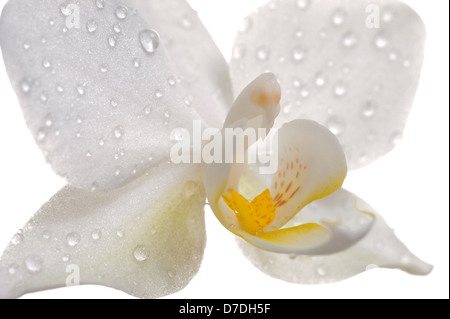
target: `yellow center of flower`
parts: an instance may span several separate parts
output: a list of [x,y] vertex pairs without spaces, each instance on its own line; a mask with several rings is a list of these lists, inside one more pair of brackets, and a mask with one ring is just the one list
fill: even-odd
[[275,217],[275,207],[271,197],[269,189],[266,189],[265,191],[256,197],[250,202],[240,194],[233,190],[230,190],[223,198],[225,202],[235,213],[241,227],[248,233],[254,235],[260,234],[266,226],[267,227]]

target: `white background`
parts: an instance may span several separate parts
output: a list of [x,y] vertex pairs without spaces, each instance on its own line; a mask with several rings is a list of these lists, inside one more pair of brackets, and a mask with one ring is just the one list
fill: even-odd
[[[316,286],[305,286],[290,284],[271,278],[261,273],[242,256],[235,245],[233,236],[220,226],[210,211],[206,210],[208,241],[205,258],[199,273],[186,289],[168,298],[407,298],[449,298],[449,156],[449,134],[448,65],[449,61],[448,40],[448,1],[442,0],[427,1],[419,0],[407,0],[409,4],[421,15],[428,29],[427,51],[421,83],[402,142],[392,153],[368,167],[349,174],[345,187],[367,201],[380,212],[397,234],[415,254],[436,267],[429,276],[421,277],[412,276],[396,270],[376,269],[337,284]],[[5,247],[17,230],[21,228],[38,208],[64,184],[45,163],[27,128],[1,62],[0,71],[0,252]],[[190,0],[192,6],[196,9],[226,57],[230,56],[231,46],[239,21],[265,0]],[[25,298],[128,298],[126,294],[107,288],[86,286],[29,294]],[[5,4],[6,0],[0,0],[0,9]]]

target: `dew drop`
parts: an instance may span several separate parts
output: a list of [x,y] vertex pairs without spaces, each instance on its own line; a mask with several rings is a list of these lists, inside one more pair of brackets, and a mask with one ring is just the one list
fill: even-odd
[[387,38],[384,34],[380,34],[376,36],[375,40],[375,44],[376,48],[380,49],[384,49],[388,46],[389,42]]
[[43,239],[48,240],[50,239],[51,235],[52,234],[48,231],[44,231],[42,235]]
[[108,66],[106,64],[102,64],[100,67],[100,69],[101,73],[105,73],[108,72]]
[[8,271],[9,275],[15,275],[19,270],[19,266],[17,265],[12,265],[8,267]]
[[232,54],[234,59],[241,59],[245,57],[246,53],[246,47],[243,45],[238,45],[233,48],[233,54]]
[[110,107],[117,108],[119,104],[117,100],[118,99],[113,98],[110,100],[110,104],[112,106]]
[[342,25],[346,22],[347,18],[347,14],[345,10],[341,8],[337,8],[332,14],[331,20],[333,25],[337,26],[337,27]]
[[303,37],[303,32],[302,30],[299,30],[295,31],[295,38],[296,38],[298,39]]
[[114,130],[114,137],[117,139],[123,138],[122,137],[124,133],[123,128],[121,126],[117,126]]
[[23,93],[29,93],[31,90],[31,86],[30,82],[27,79],[23,79],[21,82],[20,86]]
[[143,262],[147,260],[148,258],[148,253],[145,246],[140,245],[135,248],[133,252],[133,255],[136,261],[141,262]]
[[44,130],[42,129],[40,129],[37,133],[37,140],[40,142],[44,141],[46,137],[46,134]]
[[297,0],[296,4],[298,9],[304,10],[308,8],[310,4],[310,0]]
[[157,99],[161,99],[164,95],[162,91],[158,90],[155,91],[155,96]]
[[150,115],[152,113],[153,109],[154,108],[150,105],[147,105],[146,107],[145,105],[144,112],[146,115]]
[[87,153],[86,151],[86,158],[88,158],[88,159],[92,158],[92,154],[89,150]]
[[397,61],[399,56],[398,57],[398,53],[396,52],[390,52],[388,55],[389,60],[395,62],[393,61]]
[[111,48],[114,48],[116,46],[117,42],[116,37],[113,35],[112,35],[108,37],[108,43]]
[[86,91],[85,93],[85,89],[82,85],[78,85],[76,89],[79,95],[81,96],[85,95]]
[[403,62],[403,66],[406,68],[410,68],[412,64],[410,60],[406,60]]
[[102,138],[99,142],[99,146],[102,147],[105,145],[105,142]]
[[104,8],[104,4],[105,0],[96,0],[95,2],[96,6],[98,9],[102,9]]
[[66,263],[70,261],[70,255],[63,255],[61,258],[62,261]]
[[348,89],[347,85],[343,82],[339,82],[335,85],[334,89],[334,93],[336,97],[342,97],[346,95],[348,90]]
[[193,23],[189,17],[185,16],[181,19],[180,24],[182,28],[187,29],[187,30],[192,29],[193,25]]
[[48,95],[44,92],[42,92],[39,97],[41,102],[46,103],[48,100]]
[[306,50],[303,49],[305,48],[299,47],[295,47],[291,52],[292,61],[295,63],[299,63],[300,62],[305,58],[306,54]]
[[94,20],[90,20],[88,21],[86,26],[89,33],[92,33],[96,31],[98,27],[98,25],[96,21]]
[[240,25],[238,29],[239,32],[243,33],[247,32],[252,28],[253,24],[252,19],[249,17],[247,17],[242,20]]
[[318,276],[323,277],[327,275],[328,273],[327,267],[325,265],[321,265],[317,267],[316,272]]
[[79,243],[81,240],[81,238],[79,234],[75,232],[71,233],[66,236],[66,241],[68,246],[72,247],[76,247]]
[[144,30],[139,33],[139,39],[142,47],[146,53],[151,54],[155,53],[158,48],[160,43],[160,39],[159,35],[156,31],[152,30]]
[[95,241],[97,241],[101,239],[102,235],[101,231],[97,229],[98,230],[94,230],[91,235],[92,239]]
[[123,230],[118,230],[116,233],[116,234],[119,238],[123,238],[124,237],[124,233]]
[[31,255],[26,258],[25,263],[27,270],[32,273],[37,273],[41,271],[43,266],[43,265],[42,261],[40,257],[36,255]]
[[51,127],[53,124],[53,119],[51,115],[49,115],[51,114],[47,115],[44,121],[45,126],[47,127]]
[[11,240],[11,244],[16,246],[17,245],[21,244],[22,243],[24,238],[22,234],[20,233],[16,233],[18,234],[15,234]]
[[59,93],[63,93],[64,92],[64,88],[60,85],[57,85],[56,87],[56,91]]
[[65,4],[61,5],[60,10],[60,11],[63,15],[67,17],[71,15],[72,15],[73,11],[69,5],[63,5]]
[[139,69],[141,66],[141,61],[139,59],[135,58],[134,60],[133,58],[133,66],[137,69]]
[[366,102],[363,108],[363,117],[367,118],[371,118],[375,115],[377,108],[377,104],[373,101],[371,100]]
[[397,131],[395,132],[391,135],[391,139],[390,139],[392,144],[395,146],[399,144],[403,140],[403,136],[402,132]]
[[23,46],[24,50],[29,50],[31,47],[32,46],[28,43],[24,43]]
[[113,31],[116,33],[121,33],[122,31],[122,26],[119,24],[114,24],[113,27]]
[[326,84],[326,80],[324,76],[320,73],[318,74],[317,74],[315,79],[315,83],[317,87],[322,87]]
[[174,77],[170,77],[167,82],[168,82],[169,85],[173,87],[174,86],[176,85],[176,81]]
[[269,59],[270,55],[270,49],[268,47],[264,46],[263,46],[259,48],[258,47],[256,54],[257,59],[261,61],[267,61]]
[[342,41],[342,45],[346,48],[352,48],[356,46],[358,42],[358,40],[355,34],[351,32],[348,32],[343,36]]
[[42,63],[42,66],[46,69],[47,69],[51,68],[52,64],[51,64],[50,60],[46,59],[44,59]]
[[123,6],[119,6],[116,10],[116,17],[121,20],[127,19],[126,18],[128,13],[128,9],[127,8]]
[[326,125],[331,132],[335,135],[338,136],[342,135],[342,134],[344,130],[344,126],[343,122],[339,119],[335,117],[330,117]]

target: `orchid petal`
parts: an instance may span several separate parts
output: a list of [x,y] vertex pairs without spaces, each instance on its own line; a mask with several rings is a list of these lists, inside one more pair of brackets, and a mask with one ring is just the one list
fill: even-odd
[[175,166],[171,164],[164,164],[122,188],[107,192],[90,192],[67,186],[54,196],[13,239],[0,260],[0,298],[15,298],[29,292],[80,284],[92,284],[112,287],[141,298],[161,297],[178,291],[186,286],[199,269],[205,245],[205,232],[203,211],[205,200],[204,190],[199,177],[199,166]]
[[376,0],[347,1],[342,0],[298,1],[281,1],[275,0],[255,12],[246,19],[246,28],[237,35],[230,64],[234,88],[238,91],[254,76],[264,71],[271,71],[279,78],[283,93],[281,104],[282,111],[275,125],[279,126],[295,118],[307,118],[325,125],[337,135],[347,154],[349,169],[361,168],[392,150],[401,137],[418,84],[422,66],[426,33],[422,21],[414,11],[400,1]]
[[[274,156],[278,159],[278,169],[272,177],[270,191],[262,178],[258,179],[253,172],[243,174],[239,184],[238,192],[251,199],[263,189],[268,188],[263,193],[250,202],[241,195],[237,197],[235,191],[231,190],[231,198],[227,193],[223,197],[224,201],[228,207],[228,213],[235,212],[237,216],[238,224],[233,224],[232,231],[256,247],[273,252],[309,255],[329,254],[344,250],[350,247],[366,235],[374,223],[373,214],[354,209],[352,218],[361,218],[361,224],[357,227],[347,228],[341,220],[332,216],[325,218],[306,220],[302,223],[283,227],[287,223],[295,216],[303,214],[302,208],[312,202],[325,197],[340,189],[347,173],[345,155],[336,137],[326,128],[312,121],[306,120],[296,120],[284,125],[278,132],[278,143],[273,151]],[[267,204],[267,200],[259,200],[259,206],[265,207],[261,210],[254,201],[260,198],[267,193],[273,206]],[[226,207],[222,204],[221,208],[226,211]]]
[[308,206],[291,223],[315,222],[325,218],[341,219],[341,223],[349,228],[359,227],[363,215],[354,214],[355,208],[362,211],[366,211],[376,215],[375,222],[369,233],[352,247],[344,251],[329,255],[317,256],[310,256],[274,253],[259,249],[240,239],[238,244],[245,256],[259,269],[270,276],[290,282],[304,284],[315,284],[336,282],[350,277],[375,267],[392,268],[398,268],[415,275],[425,275],[432,271],[432,266],[422,261],[412,254],[396,236],[379,214],[365,202],[347,191],[341,189],[331,195]]
[[228,66],[223,56],[195,12],[185,0],[168,0],[164,1],[156,0],[131,0],[130,5],[138,10],[145,20],[150,24],[158,25],[158,29],[171,59],[175,66],[184,86],[189,90],[190,95],[187,100],[207,124],[214,127],[220,128],[229,108],[233,102],[231,83]]
[[[236,156],[244,154],[251,145],[247,143],[237,150],[244,137],[245,130],[253,130],[257,131],[260,128],[271,128],[276,117],[279,113],[280,88],[276,79],[273,74],[267,73],[259,76],[250,83],[241,93],[234,103],[225,121],[224,129],[221,132],[221,138],[225,140],[226,130],[240,130],[243,134],[236,134],[236,144],[233,143],[233,156],[232,161],[223,160],[222,163],[215,163],[204,165],[203,174],[203,179],[206,191],[206,194],[212,209],[219,221],[227,228],[232,224],[236,222],[236,217],[229,214],[224,214],[220,207],[223,203],[221,197],[224,193],[226,189],[235,187],[239,182],[240,173],[245,169],[245,163],[236,163]],[[224,140],[222,143],[222,154],[226,154],[227,150],[227,144]]]
[[192,120],[198,118],[196,112],[186,104],[185,98],[190,94],[179,80],[178,74],[158,33],[159,25],[146,23],[134,10],[120,5],[120,1],[85,1],[75,4],[68,4],[64,1],[42,1],[11,0],[5,5],[0,25],[0,40],[7,71],[18,97],[31,132],[55,172],[64,177],[74,186],[90,190],[101,190],[122,186],[169,156],[171,131],[175,128],[189,128]]

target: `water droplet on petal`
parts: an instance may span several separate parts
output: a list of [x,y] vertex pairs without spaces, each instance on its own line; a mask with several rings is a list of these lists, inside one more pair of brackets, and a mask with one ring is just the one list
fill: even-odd
[[108,72],[108,66],[106,64],[102,64],[100,67],[100,71],[103,73],[104,73]]
[[326,80],[324,76],[320,73],[316,75],[315,82],[316,86],[321,87],[322,87],[326,84]]
[[292,61],[295,63],[299,63],[300,62],[304,59],[306,55],[306,51],[304,48],[300,47],[295,47],[291,52]]
[[133,255],[136,261],[141,262],[143,262],[147,260],[148,258],[148,254],[145,246],[140,245],[135,248],[133,252]]
[[32,273],[36,273],[41,271],[43,266],[43,263],[40,257],[36,255],[31,255],[26,258],[25,263],[27,270]]
[[78,233],[74,232],[69,234],[66,237],[67,245],[71,247],[74,247],[78,245],[81,240],[81,236]]
[[122,26],[119,24],[114,24],[113,27],[113,31],[116,33],[121,33],[122,31]]
[[342,97],[346,95],[348,90],[347,84],[341,81],[337,83],[334,88],[334,93],[336,97]]
[[236,59],[242,59],[246,54],[246,47],[243,45],[238,45],[233,48],[233,58]]
[[376,36],[375,40],[375,44],[376,48],[381,49],[383,49],[387,47],[389,43],[388,39],[384,34],[380,34]]
[[66,263],[70,261],[70,255],[63,255],[61,258],[62,261]]
[[90,20],[87,22],[87,26],[86,26],[89,33],[92,33],[96,31],[98,27],[98,25],[96,21],[94,20]]
[[102,234],[100,230],[94,230],[91,235],[92,239],[95,241],[100,240],[102,236]]
[[31,47],[32,46],[28,43],[24,43],[23,46],[24,50],[29,50]]
[[116,10],[116,17],[121,20],[126,19],[128,13],[128,9],[127,8],[123,6],[119,6]]
[[106,0],[96,0],[95,3],[97,8],[99,9],[103,9],[104,7],[104,1]]
[[24,238],[22,234],[20,233],[16,233],[18,234],[15,234],[11,240],[11,244],[14,245],[18,245],[22,243]]
[[112,36],[109,36],[108,39],[108,43],[111,48],[114,48],[116,46],[117,42],[116,38],[113,34]]
[[345,10],[341,8],[337,8],[332,14],[331,20],[334,26],[340,26],[342,25],[346,22],[347,16],[347,14]]
[[356,46],[358,42],[358,38],[357,37],[354,33],[350,32],[348,32],[343,36],[342,41],[342,45],[346,48],[352,48]]
[[82,85],[78,85],[76,89],[79,95],[81,96],[85,95],[85,89]]
[[110,104],[113,108],[117,108],[119,104],[120,103],[116,100],[118,99],[113,98],[110,100]]
[[308,8],[310,4],[310,0],[297,0],[296,4],[299,9],[304,10]]
[[42,63],[42,66],[46,69],[52,68],[51,67],[52,65],[50,60],[46,59],[44,59]]
[[317,267],[316,271],[317,275],[320,275],[318,276],[323,277],[327,275],[328,273],[327,267],[325,265],[321,265]]
[[258,47],[256,54],[258,60],[263,61],[267,61],[269,59],[270,55],[270,49],[268,47],[264,46],[263,46],[259,48]]
[[330,117],[326,125],[328,128],[334,135],[339,136],[343,133],[344,129],[344,125],[342,121],[339,119],[335,117]]
[[396,132],[394,132],[391,136],[391,143],[395,146],[399,144],[403,139],[403,133],[398,131]]
[[189,17],[186,16],[181,19],[180,24],[183,28],[188,30],[193,28],[193,23]]
[[50,239],[51,235],[52,234],[48,231],[44,231],[42,235],[43,239],[48,240]]
[[64,5],[63,3],[60,7],[60,11],[63,15],[67,17],[71,15],[72,15],[73,11],[69,5]]
[[21,82],[20,86],[23,93],[29,93],[31,90],[31,86],[30,82],[27,79],[23,79]]
[[119,238],[123,238],[124,236],[124,231],[122,230],[118,230],[116,233],[116,234]]
[[150,54],[155,53],[158,48],[160,43],[160,39],[159,35],[156,31],[152,30],[144,30],[139,33],[139,39],[142,47],[146,53]]
[[120,139],[123,136],[124,132],[122,127],[121,126],[117,126],[114,130],[114,136],[116,139]]
[[162,91],[158,90],[155,91],[155,96],[157,99],[161,99],[164,95]]
[[377,104],[373,101],[371,100],[366,102],[363,108],[363,116],[366,118],[371,118],[375,115],[377,108]]
[[148,105],[144,108],[144,112],[146,115],[150,115],[152,113],[153,109],[154,108],[150,105]]
[[242,20],[240,25],[238,29],[239,32],[243,33],[248,32],[251,28],[253,24],[252,19],[249,17],[247,17]]
[[139,69],[141,65],[141,61],[139,59],[135,58],[133,61],[133,66],[137,69]]
[[14,264],[15,265],[12,265],[8,267],[8,271],[9,275],[13,275],[17,273],[19,270],[19,266]]

